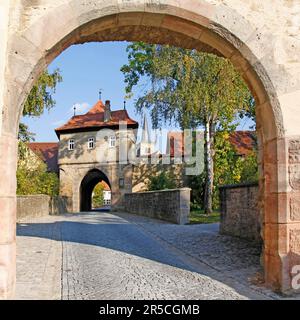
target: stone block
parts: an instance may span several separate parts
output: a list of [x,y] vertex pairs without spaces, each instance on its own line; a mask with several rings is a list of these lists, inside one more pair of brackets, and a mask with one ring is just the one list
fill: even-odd
[[0,244],[5,243],[9,243],[15,241],[16,235],[16,199],[13,197],[0,197],[0,231],[1,229],[0,236]]
[[161,25],[162,28],[164,28],[177,32],[182,33],[190,37],[195,39],[199,39],[203,31],[203,29],[197,25],[184,21],[184,20],[172,17],[166,16],[163,21]]
[[16,247],[15,243],[10,243],[8,244],[0,244],[0,299],[5,299],[12,298],[14,293],[16,278]]
[[[77,16],[72,7],[67,2],[58,6],[51,10],[47,10],[47,14],[44,15],[38,19],[31,25],[23,31],[23,37],[30,41],[36,47],[41,51],[45,53],[49,50],[56,46],[62,39],[79,27],[78,14]],[[46,37],[45,34],[45,30],[50,30],[53,32],[48,32]]]
[[233,55],[234,49],[231,45],[218,35],[210,31],[206,31],[202,33],[200,37],[200,41],[206,44],[220,52],[224,57],[230,57]]
[[11,197],[15,195],[16,187],[16,153],[17,149],[16,142],[16,137],[9,135],[3,135],[0,139],[0,156],[1,154],[0,161],[0,197]]
[[261,243],[261,238],[260,233],[261,229],[260,212],[258,201],[258,186],[255,184],[243,184],[245,185],[222,186],[220,190],[221,216],[220,233],[234,236],[246,239],[254,242]]
[[290,220],[293,221],[300,222],[300,193],[291,193],[290,198],[290,204],[289,202],[290,208]]

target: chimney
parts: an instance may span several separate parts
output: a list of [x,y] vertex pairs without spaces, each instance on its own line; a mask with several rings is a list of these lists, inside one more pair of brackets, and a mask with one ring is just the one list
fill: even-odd
[[105,103],[104,118],[104,122],[106,122],[110,121],[111,117],[111,111],[110,100],[106,100]]

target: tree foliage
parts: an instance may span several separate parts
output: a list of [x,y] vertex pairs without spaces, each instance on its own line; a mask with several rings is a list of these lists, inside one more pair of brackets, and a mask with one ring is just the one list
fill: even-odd
[[93,191],[92,204],[93,208],[99,208],[103,206],[104,202],[104,188],[100,181],[95,187]]
[[59,69],[55,69],[53,73],[49,73],[46,69],[41,75],[31,90],[28,96],[24,106],[23,112],[23,116],[39,117],[43,114],[45,110],[49,110],[54,107],[56,102],[53,97],[53,92],[54,94],[58,83],[62,81],[62,77]]
[[171,173],[168,173],[164,171],[162,171],[157,175],[151,176],[149,180],[148,186],[148,190],[150,191],[161,190],[172,189],[176,188],[176,184],[174,180],[174,178]]
[[150,45],[139,42],[128,45],[128,64],[120,69],[125,74],[126,91],[129,96],[133,94],[133,88],[138,86],[142,81],[147,80],[143,94],[136,99],[135,108],[141,113],[145,107],[151,110],[152,123],[156,129],[164,123],[177,123],[182,129],[204,127],[205,131],[205,209],[206,213],[212,212],[212,197],[214,181],[215,132],[230,130],[233,122],[240,118],[252,113],[254,99],[245,83],[229,61],[211,54],[203,53],[197,51],[159,45]]
[[[24,105],[23,112],[23,116],[32,117],[38,117],[42,115],[46,109],[48,111],[54,107],[56,103],[53,97],[53,92],[54,94],[58,83],[62,82],[62,77],[58,68],[51,74],[48,70],[44,71],[35,84],[31,90],[28,96]],[[34,134],[30,132],[28,126],[23,123],[20,123],[19,130],[19,140],[26,142],[34,139]]]
[[[30,132],[28,127],[25,123],[20,123],[18,136],[19,140],[18,149],[18,163],[16,176],[17,176],[17,195],[46,194],[51,196],[58,195],[59,191],[59,179],[56,173],[47,172],[47,166],[42,161],[30,166],[26,160],[29,154],[26,143],[34,139],[34,133]],[[62,81],[62,78],[58,69],[51,73],[50,74],[47,70],[43,72],[29,94],[25,103],[23,110],[23,116],[32,117],[38,117],[42,115],[45,110],[49,110],[55,106],[55,101],[53,97],[57,84]]]
[[[244,183],[258,182],[258,173],[257,150],[255,149],[244,157],[238,155],[234,147],[229,140],[230,132],[222,131],[218,131],[215,138],[214,173],[213,198],[213,209],[219,209],[219,192],[218,187],[222,185]],[[189,185],[192,190],[192,208],[197,209],[204,209],[203,197],[204,199],[205,179],[203,174],[199,176],[190,177]]]
[[18,165],[17,172],[17,194],[22,195],[45,194],[51,196],[59,195],[59,179],[56,173],[47,172],[45,163],[41,163],[33,169],[29,169],[26,165]]

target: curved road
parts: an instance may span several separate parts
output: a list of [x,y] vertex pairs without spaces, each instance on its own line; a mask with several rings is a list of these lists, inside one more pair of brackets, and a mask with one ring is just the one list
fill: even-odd
[[[241,287],[230,281],[209,266],[193,259],[183,251],[175,248],[143,226],[139,217],[128,215],[105,213],[88,213],[84,214],[38,218],[18,225],[17,286],[17,299],[24,299],[230,299],[267,298],[267,296],[246,287]],[[204,233],[216,232],[218,226],[203,226]],[[158,226],[167,227],[172,225],[155,221]],[[172,229],[165,228],[165,233]],[[148,223],[144,217],[143,224]]]

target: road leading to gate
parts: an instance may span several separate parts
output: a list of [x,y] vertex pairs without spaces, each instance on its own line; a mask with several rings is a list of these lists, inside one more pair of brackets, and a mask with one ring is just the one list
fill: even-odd
[[[169,239],[164,240],[163,231],[179,235],[189,229],[192,233],[197,231],[198,241],[208,236],[217,234],[217,226],[176,226],[154,220],[142,218],[126,214],[94,213],[38,218],[18,225],[17,249],[17,299],[245,299],[249,298],[266,299],[274,296],[231,277],[206,263],[184,251],[180,244],[176,245],[170,241],[170,233],[165,236]],[[153,230],[160,230],[160,235]]]

